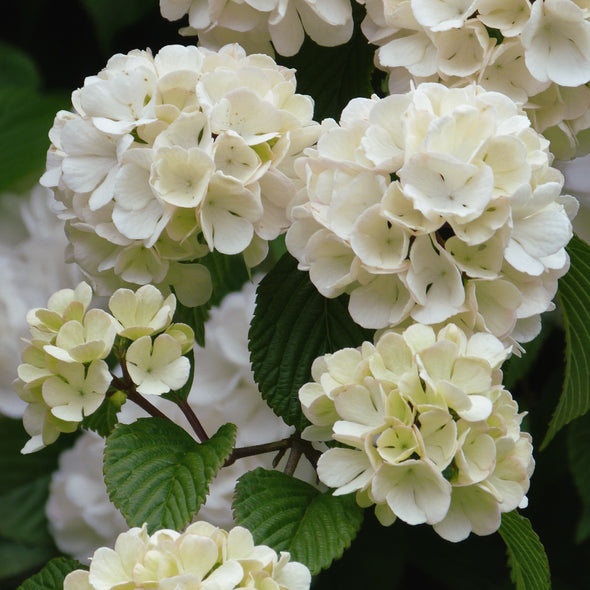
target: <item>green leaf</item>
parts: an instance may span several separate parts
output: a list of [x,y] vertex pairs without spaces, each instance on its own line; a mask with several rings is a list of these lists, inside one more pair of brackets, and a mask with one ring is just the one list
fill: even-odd
[[563,390],[541,448],[545,448],[561,428],[590,409],[590,246],[575,236],[567,247],[571,262],[570,270],[559,282],[558,295],[563,314],[566,338],[566,370]]
[[61,557],[54,559],[47,563],[43,569],[20,585],[17,590],[63,590],[63,582],[66,576],[71,572],[78,569],[88,569],[76,560]]
[[568,429],[568,436],[567,440],[569,461],[570,469],[582,503],[582,514],[577,523],[576,542],[581,543],[590,537],[590,413],[574,421]]
[[39,75],[35,63],[31,57],[18,48],[6,43],[0,43],[0,86],[27,86],[33,88],[39,87]]
[[287,67],[297,69],[297,93],[312,95],[315,102],[314,117],[318,122],[327,117],[332,117],[339,121],[341,112],[351,99],[359,97],[370,97],[372,93],[371,76],[374,69],[374,61],[375,47],[369,44],[360,29],[359,24],[365,13],[363,8],[355,5],[354,10],[356,24],[352,38],[347,44],[336,47],[323,47],[317,45],[307,37],[300,51],[294,56],[288,58],[277,56],[277,62]]
[[252,533],[256,543],[268,545],[277,551],[290,551],[293,560],[304,563],[314,575],[328,567],[334,560],[339,558],[358,533],[363,519],[363,511],[357,504],[353,495],[334,496],[329,492],[324,494],[309,484],[280,472],[258,468],[241,476],[236,487],[233,509],[237,523],[249,529]]
[[0,191],[8,190],[19,181],[33,174],[40,176],[45,167],[46,153],[50,145],[48,134],[57,111],[61,108],[66,107],[69,102],[65,96],[42,95],[33,88],[25,87],[1,87],[0,92]]
[[[94,23],[96,34],[103,52],[109,52],[112,40],[115,35],[127,27],[140,21],[142,17],[157,6],[156,0],[126,0],[122,2],[119,0],[82,0],[82,4],[91,17]],[[112,18],[114,14],[117,18]]]
[[365,340],[372,340],[373,332],[363,329],[352,321],[348,312],[348,297],[344,296],[334,299],[325,299],[310,281],[307,273],[297,270],[297,261],[286,253],[273,269],[258,285],[255,313],[249,333],[249,346],[254,376],[263,397],[274,411],[288,424],[302,430],[308,423],[302,412],[298,396],[299,387],[311,380],[311,366],[316,357],[347,347],[357,347]]
[[515,584],[517,590],[551,590],[551,578],[548,560],[543,546],[537,535],[532,528],[530,521],[514,511],[502,515],[502,521],[499,532],[507,547],[508,563],[511,569],[511,579]]
[[110,498],[125,517],[130,526],[141,526],[147,522],[150,532],[163,528],[181,530],[192,520],[205,500],[210,482],[233,449],[236,427],[232,424],[224,424],[210,440],[199,444],[179,426],[162,418],[144,418],[128,425],[119,425],[107,439],[104,460],[105,481]]

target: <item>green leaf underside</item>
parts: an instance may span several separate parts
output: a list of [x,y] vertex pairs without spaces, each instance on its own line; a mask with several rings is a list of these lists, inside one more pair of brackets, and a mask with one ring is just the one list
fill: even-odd
[[162,528],[181,530],[192,520],[205,500],[210,482],[233,449],[236,427],[229,423],[222,426],[210,440],[199,444],[180,427],[162,418],[145,418],[128,425],[119,425],[107,439],[104,461],[105,480],[110,498],[123,514],[130,526],[141,526],[147,522],[150,533]]
[[354,495],[342,496],[333,496],[330,492],[323,494],[309,484],[280,472],[259,468],[242,476],[236,487],[233,509],[237,523],[251,530],[256,543],[268,545],[277,551],[289,551],[293,560],[306,564],[313,575],[328,567],[334,560],[339,558],[355,537],[362,523],[363,511],[356,503]]
[[511,578],[516,586],[516,590],[551,590],[551,578],[548,560],[543,546],[538,536],[534,531],[529,520],[514,511],[502,515],[502,522],[499,532],[507,547],[508,563],[511,570]]
[[541,450],[549,443],[561,428],[590,409],[590,246],[575,236],[567,247],[571,262],[570,270],[559,282],[558,295],[563,314],[566,338],[566,370],[563,390],[545,437]]
[[325,299],[310,281],[307,272],[297,271],[297,261],[286,253],[258,286],[255,312],[249,333],[249,346],[254,377],[266,402],[288,424],[302,430],[309,423],[303,415],[298,397],[298,389],[311,379],[311,366],[316,357],[344,348],[358,346],[365,340],[372,340],[373,332],[362,328],[353,322],[348,312],[348,296],[344,295],[334,299]]
[[76,560],[60,557],[49,561],[43,568],[43,569],[20,585],[17,590],[63,590],[63,582],[66,576],[71,572],[78,569],[88,569]]
[[568,429],[568,452],[570,469],[582,503],[582,514],[577,523],[576,540],[579,544],[590,537],[590,413],[574,421]]

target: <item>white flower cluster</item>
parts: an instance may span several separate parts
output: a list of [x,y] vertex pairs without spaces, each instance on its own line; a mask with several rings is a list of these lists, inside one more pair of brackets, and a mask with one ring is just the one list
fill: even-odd
[[59,111],[50,134],[52,142],[42,183],[55,191],[70,244],[70,256],[91,277],[99,294],[107,294],[122,284],[137,285],[154,284],[166,291],[172,285],[181,302],[193,307],[209,300],[212,282],[207,268],[196,261],[214,249],[228,255],[242,253],[248,267],[258,264],[267,253],[267,242],[286,230],[285,206],[294,192],[292,159],[316,141],[320,126],[312,120],[313,103],[310,97],[296,94],[294,71],[278,66],[268,55],[247,55],[238,45],[232,45],[215,52],[196,47],[166,46],[154,57],[148,50],[115,55],[98,75],[86,78],[84,87],[72,93],[74,112]]
[[526,494],[534,465],[530,435],[520,432],[522,416],[510,394],[502,387],[500,365],[511,352],[493,335],[481,333],[469,337],[452,323],[436,333],[431,327],[415,324],[401,333],[386,331],[374,346],[366,341],[360,349],[345,349],[316,359],[312,368],[313,382],[302,386],[299,395],[304,412],[313,424],[303,434],[311,440],[333,440],[346,445],[325,450],[318,463],[318,476],[339,495],[355,492],[360,506],[376,505],[376,515],[384,525],[391,524],[397,517],[409,524],[429,523],[445,539],[456,542],[464,539],[472,532],[479,535],[491,534],[500,526],[501,514],[526,505]]
[[23,453],[34,452],[54,442],[61,432],[73,432],[84,418],[97,410],[104,400],[113,378],[105,359],[109,355],[118,336],[132,341],[125,353],[125,368],[139,393],[158,395],[182,387],[188,379],[190,368],[189,360],[184,355],[194,346],[194,336],[191,328],[183,324],[170,324],[177,304],[173,294],[165,299],[155,286],[145,285],[135,293],[127,289],[119,289],[111,297],[109,303],[112,315],[98,308],[88,309],[92,298],[92,288],[83,281],[74,289],[62,289],[50,297],[46,308],[33,308],[27,315],[31,338],[22,355],[23,362],[18,368],[18,377],[14,385],[19,397],[28,404],[23,417],[24,428],[31,437],[23,449]]
[[356,322],[368,328],[383,328],[413,321],[434,325],[452,321],[477,331],[487,331],[508,342],[527,342],[539,332],[541,312],[551,309],[558,278],[568,270],[569,260],[564,247],[573,235],[570,219],[578,205],[573,197],[561,195],[563,176],[552,166],[547,141],[531,128],[527,117],[510,98],[474,85],[451,90],[437,83],[427,83],[403,95],[352,100],[342,113],[340,125],[328,119],[318,145],[297,162],[298,173],[307,181],[290,210],[294,221],[287,234],[286,245],[323,296],[335,297],[344,292],[350,293],[349,311]]
[[310,572],[304,564],[290,561],[290,554],[283,551],[278,558],[274,550],[264,545],[255,546],[251,533],[242,527],[236,527],[228,532],[201,521],[189,526],[184,533],[164,529],[148,535],[146,528],[133,528],[119,536],[113,549],[103,547],[97,550],[92,559],[89,571],[77,570],[68,574],[64,581],[64,590],[113,590],[117,588],[154,588],[184,590],[232,590],[236,588],[247,588],[253,590],[308,590],[311,582]]
[[366,6],[367,12],[362,28],[369,41],[379,46],[376,57],[379,67],[392,73],[389,87],[406,84],[409,76],[415,80],[443,81],[446,85],[457,86],[475,81],[487,89],[501,92],[524,105],[537,131],[546,132],[552,143],[552,151],[563,159],[588,152],[590,91],[586,84],[590,81],[590,7],[585,3],[572,0],[447,0],[357,0]]
[[5,194],[0,197],[0,267],[2,271],[2,280],[0,284],[0,413],[16,418],[21,418],[26,406],[15,394],[12,384],[16,376],[16,368],[20,360],[23,346],[19,340],[28,336],[28,328],[25,317],[28,310],[45,303],[50,295],[62,287],[76,286],[82,278],[79,269],[74,265],[65,265],[64,254],[67,244],[62,224],[49,209],[51,195],[49,190],[37,184],[28,196]]
[[213,48],[218,48],[230,42],[238,42],[249,51],[263,51],[271,54],[273,47],[280,55],[291,56],[298,52],[303,42],[306,32],[317,44],[324,46],[336,46],[347,42],[352,35],[353,27],[351,0],[231,0],[221,2],[217,0],[160,0],[161,14],[170,21],[178,20],[188,14],[189,26],[179,31],[186,35],[198,35],[200,44]]

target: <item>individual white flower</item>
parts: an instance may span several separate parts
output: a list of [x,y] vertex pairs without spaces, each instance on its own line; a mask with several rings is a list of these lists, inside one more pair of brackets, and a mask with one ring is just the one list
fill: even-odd
[[318,460],[318,477],[338,495],[355,492],[358,504],[365,507],[374,504],[377,517],[385,526],[399,518],[410,524],[429,523],[443,538],[457,542],[473,533],[480,535],[492,534],[500,525],[500,514],[524,504],[534,465],[529,434],[519,432],[522,417],[509,392],[502,388],[500,365],[512,352],[491,334],[481,332],[469,335],[452,323],[437,332],[428,326],[416,323],[403,332],[383,331],[375,345],[365,341],[359,349],[345,349],[317,358],[312,367],[313,382],[305,384],[298,392],[303,411],[312,423],[303,433],[310,440],[338,441],[340,446],[327,449]]
[[109,301],[109,308],[119,324],[118,335],[134,340],[142,336],[156,334],[166,329],[170,324],[176,308],[176,299],[173,294],[165,298],[159,290],[151,285],[145,285],[134,292],[128,289],[118,289],[111,297]]
[[69,574],[64,581],[64,590],[72,590],[82,588],[92,590],[110,590],[124,585],[129,588],[143,588],[147,585],[170,588],[200,588],[204,590],[227,589],[242,587],[294,590],[306,590],[310,587],[311,575],[307,567],[298,562],[290,562],[290,554],[284,551],[278,557],[275,551],[264,545],[255,546],[251,533],[243,527],[236,527],[227,532],[202,521],[190,525],[182,534],[165,528],[148,536],[147,527],[131,529],[119,535],[113,549],[102,547],[95,552],[91,562],[89,571],[77,570]]
[[0,196],[0,266],[3,272],[3,279],[0,285],[0,413],[13,417],[21,417],[26,406],[15,393],[12,384],[17,375],[16,368],[19,363],[23,345],[19,340],[28,336],[26,314],[31,309],[45,304],[49,296],[61,288],[75,286],[81,279],[80,270],[74,265],[65,265],[64,254],[67,243],[63,230],[63,225],[49,209],[50,194],[47,188],[36,185],[29,196],[4,195]]
[[127,530],[126,520],[109,500],[102,472],[102,457],[104,449],[104,440],[95,433],[85,432],[77,440],[73,447],[60,454],[58,469],[52,475],[46,511],[52,536],[59,549],[86,564],[97,548],[104,545],[112,546],[119,534]]
[[[434,325],[449,321],[463,322],[469,329],[485,330],[510,343],[526,341],[534,336],[539,314],[551,309],[557,279],[567,271],[569,263],[565,247],[572,235],[570,218],[574,213],[571,197],[560,195],[564,179],[551,165],[548,142],[532,129],[522,109],[505,96],[474,85],[451,90],[439,84],[423,84],[403,95],[353,100],[343,111],[339,127],[330,122],[317,145],[297,161],[296,170],[306,184],[291,205],[292,224],[286,238],[287,249],[298,259],[300,270],[308,270],[311,280],[325,297],[335,297],[345,292],[350,294],[349,311],[356,322],[368,328],[407,325],[413,321]],[[545,306],[527,306],[528,284],[537,276],[546,289]],[[530,324],[528,330],[520,329],[526,321]],[[549,226],[551,238],[544,236]]]
[[522,39],[525,50],[525,56],[527,67],[534,77],[541,81],[549,80],[564,86],[577,86],[590,82],[590,24],[586,19],[588,12],[570,0],[544,0],[533,4],[530,18],[522,32]]
[[72,93],[74,112],[59,111],[50,134],[52,142],[42,183],[54,190],[60,217],[64,219],[69,242],[68,258],[79,263],[98,293],[109,294],[119,287],[156,286],[165,292],[175,291],[181,302],[193,308],[209,300],[212,287],[209,269],[199,260],[215,249],[225,254],[242,254],[248,267],[258,265],[267,254],[267,243],[285,231],[289,224],[285,210],[298,185],[292,161],[317,140],[321,127],[313,121],[313,100],[297,93],[294,71],[277,65],[268,55],[247,55],[239,45],[228,45],[216,52],[204,48],[171,45],[154,56],[147,50],[114,55],[100,73],[86,79],[83,87]]
[[198,34],[200,42],[208,47],[217,48],[221,46],[218,42],[221,37],[223,44],[230,42],[240,42],[246,49],[259,51],[261,47],[272,53],[269,41],[273,44],[275,50],[281,55],[290,56],[298,52],[302,44],[306,33],[318,44],[324,46],[332,46],[344,44],[351,38],[353,28],[351,0],[325,0],[321,3],[313,0],[249,0],[245,2],[238,0],[231,0],[222,4],[213,0],[202,1],[196,0],[160,0],[160,9],[163,16],[171,21],[178,20],[188,14],[189,27],[180,30],[184,34]]
[[127,350],[125,357],[126,366],[130,376],[137,387],[137,391],[142,394],[157,395],[180,389],[188,380],[190,369],[190,362],[182,353],[182,347],[176,339],[167,334],[159,334],[154,341],[148,336],[142,336],[133,342]]

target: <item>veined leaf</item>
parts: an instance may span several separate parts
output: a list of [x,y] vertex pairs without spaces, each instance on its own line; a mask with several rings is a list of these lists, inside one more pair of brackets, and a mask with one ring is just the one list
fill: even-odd
[[235,425],[229,423],[222,426],[210,440],[200,444],[180,427],[162,418],[144,418],[128,425],[119,425],[107,439],[104,460],[105,481],[110,498],[125,517],[130,526],[141,526],[147,522],[150,532],[163,528],[182,529],[192,520],[205,500],[209,484],[232,450],[236,431]]
[[71,572],[78,569],[88,569],[75,560],[61,557],[49,561],[42,570],[21,584],[17,590],[63,590],[63,583],[66,576]]
[[357,504],[353,495],[343,496],[334,496],[329,492],[323,494],[309,484],[280,472],[259,468],[242,476],[239,480],[235,490],[234,511],[237,522],[251,531],[256,543],[268,545],[277,551],[289,551],[293,559],[307,565],[312,574],[316,574],[341,556],[357,534],[363,519],[363,511]]
[[286,253],[258,286],[255,312],[249,333],[249,346],[254,377],[259,386],[262,396],[277,415],[281,416],[286,423],[302,430],[308,423],[302,412],[298,396],[299,387],[311,380],[311,366],[316,357],[342,348],[359,346],[364,340],[372,340],[373,332],[362,328],[353,322],[348,312],[348,297],[344,296],[334,299],[325,299],[310,281],[307,273],[297,270],[297,261]]
[[532,528],[529,520],[521,516],[515,510],[513,512],[502,514],[502,521],[499,532],[507,547],[508,561],[511,571],[511,577],[516,586],[516,590],[551,590],[551,579],[548,561],[544,548],[539,538]]
[[558,294],[563,314],[566,337],[566,370],[563,390],[542,445],[541,450],[549,443],[561,428],[590,409],[590,246],[575,236],[567,247],[571,262],[570,270],[559,282]]

